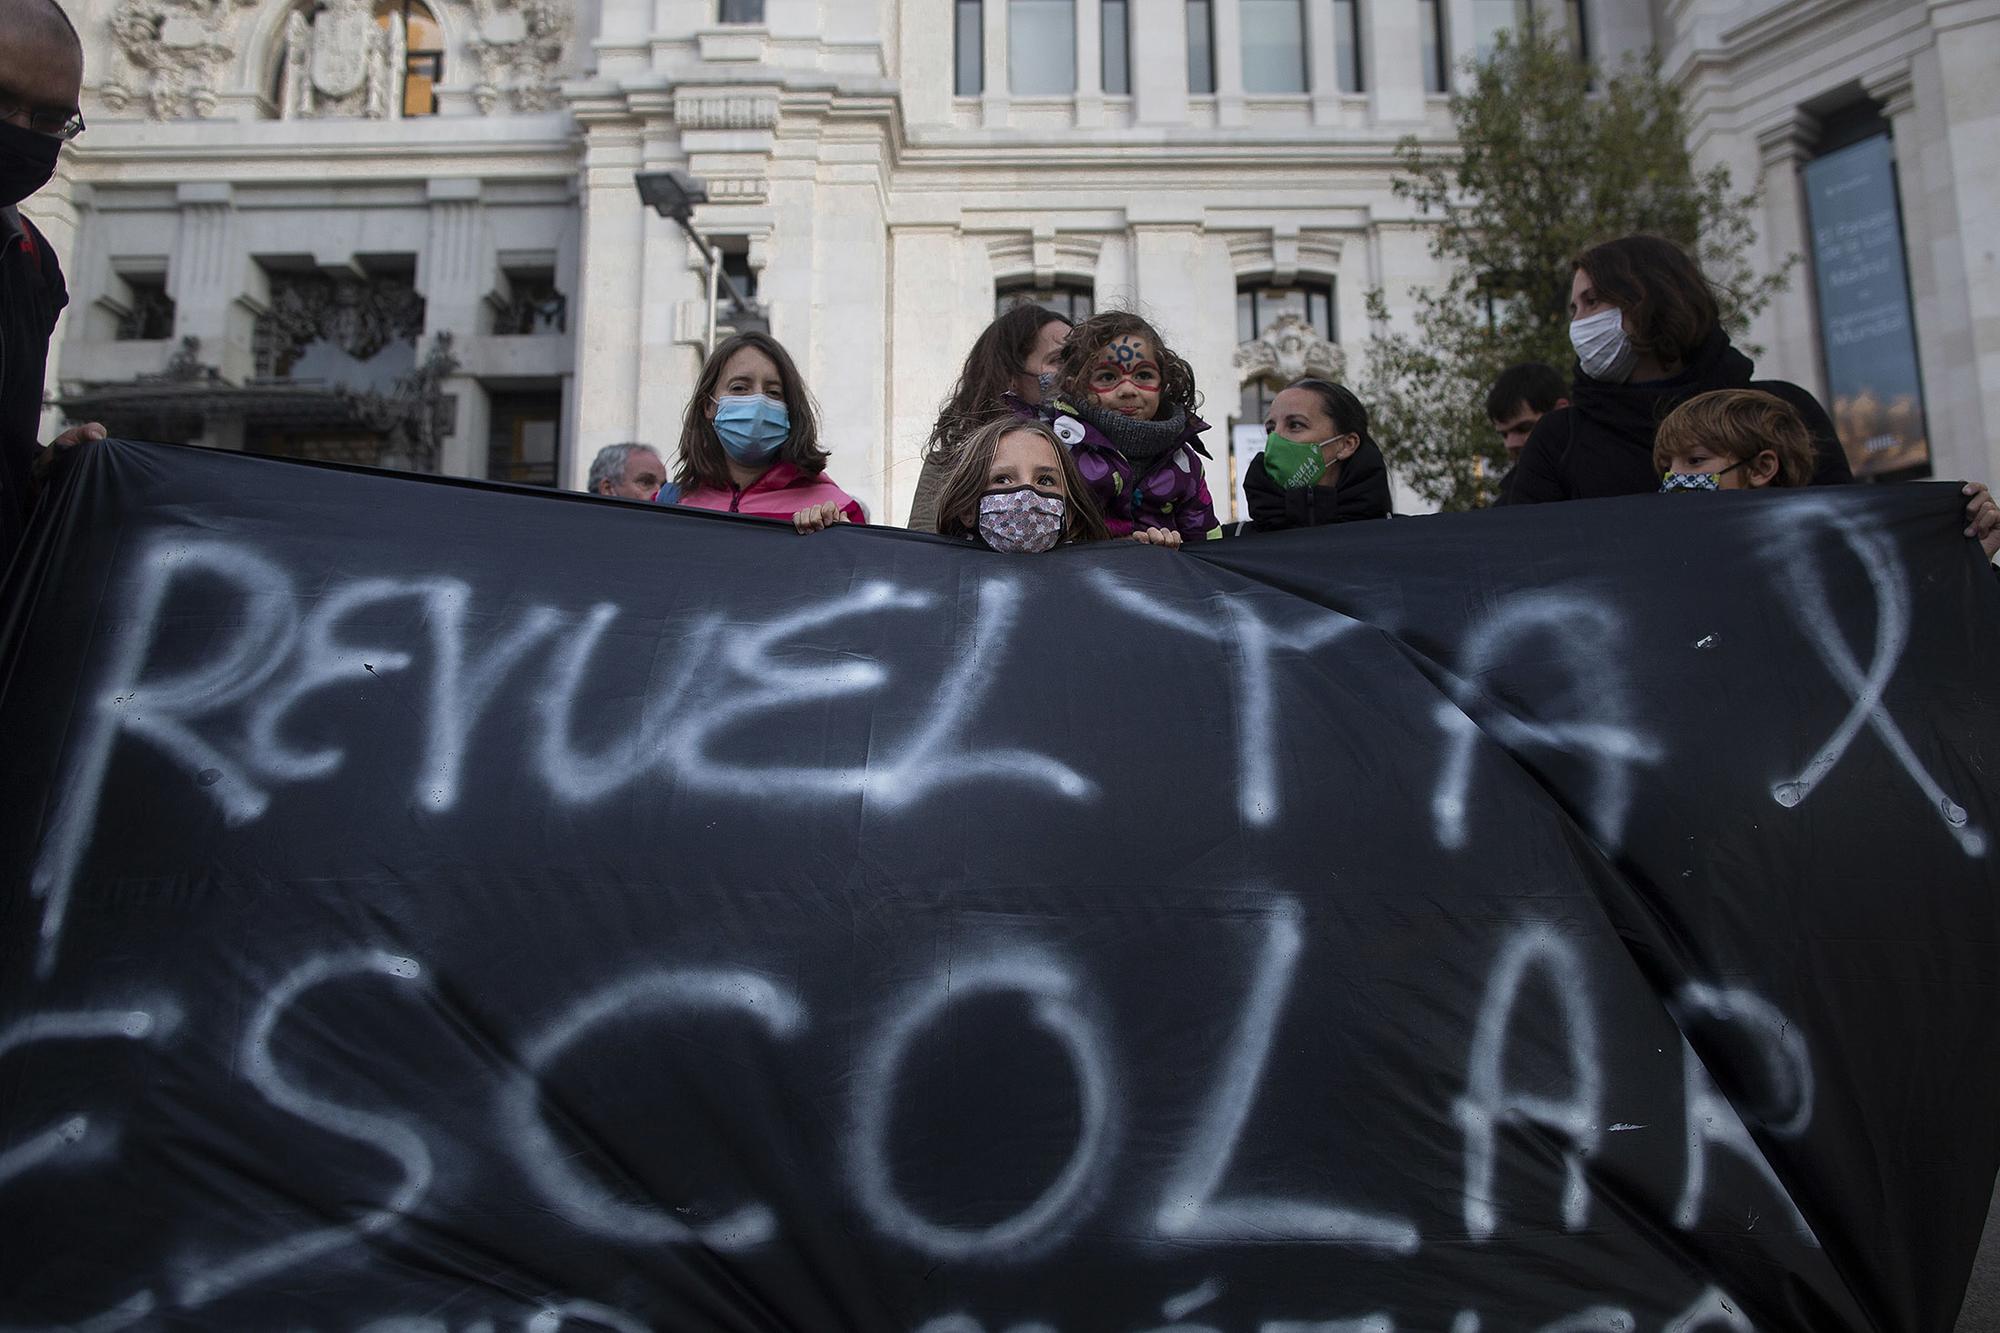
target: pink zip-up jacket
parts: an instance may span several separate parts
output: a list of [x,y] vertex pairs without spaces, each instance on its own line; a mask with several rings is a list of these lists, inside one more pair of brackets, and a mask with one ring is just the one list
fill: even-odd
[[862,507],[822,473],[808,478],[794,464],[780,460],[746,488],[695,487],[681,494],[679,505],[790,520],[797,511],[828,502],[836,503],[852,524],[867,522]]

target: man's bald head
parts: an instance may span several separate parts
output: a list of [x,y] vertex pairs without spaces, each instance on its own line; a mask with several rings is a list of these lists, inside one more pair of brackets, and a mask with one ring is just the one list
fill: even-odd
[[81,40],[63,9],[53,0],[0,0],[0,100],[22,103],[35,110],[76,109],[80,95],[83,55]]

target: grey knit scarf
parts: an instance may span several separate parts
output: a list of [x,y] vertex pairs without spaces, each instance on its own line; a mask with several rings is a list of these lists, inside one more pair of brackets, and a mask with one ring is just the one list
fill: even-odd
[[1101,432],[1117,450],[1142,470],[1183,442],[1187,421],[1185,409],[1176,408],[1171,418],[1146,421],[1134,419],[1086,405],[1078,405],[1077,414],[1084,422]]

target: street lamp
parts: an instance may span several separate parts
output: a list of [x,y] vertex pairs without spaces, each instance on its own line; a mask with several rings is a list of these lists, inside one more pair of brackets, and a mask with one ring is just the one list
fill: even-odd
[[762,312],[748,300],[730,275],[722,269],[719,254],[690,223],[694,207],[708,201],[705,183],[683,170],[671,169],[666,171],[636,173],[635,183],[642,202],[663,216],[676,222],[695,245],[709,265],[706,351],[712,354],[715,343],[719,286],[727,286],[733,318],[739,329],[763,326]]

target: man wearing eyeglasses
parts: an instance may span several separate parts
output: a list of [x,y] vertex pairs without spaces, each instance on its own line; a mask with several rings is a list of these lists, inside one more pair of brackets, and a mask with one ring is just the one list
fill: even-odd
[[[53,175],[60,147],[84,128],[78,107],[82,75],[82,47],[75,30],[54,0],[0,0],[0,570],[11,557],[25,525],[36,462],[40,455],[39,430],[49,339],[68,297],[58,262],[45,238],[15,207],[41,189]],[[92,422],[65,432],[54,441],[56,448],[105,437],[104,427]]]

